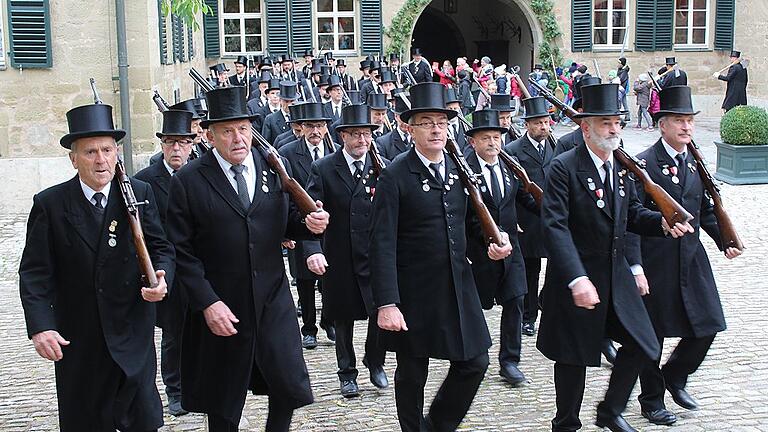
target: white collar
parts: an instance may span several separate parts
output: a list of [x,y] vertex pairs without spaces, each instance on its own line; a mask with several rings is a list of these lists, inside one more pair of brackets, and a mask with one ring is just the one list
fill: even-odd
[[104,200],[108,200],[109,195],[111,187],[111,181],[100,191],[96,191],[87,185],[78,177],[82,190],[85,196],[89,203],[93,204],[92,200],[94,195],[98,192],[104,193]]
[[304,141],[309,151],[311,157],[314,157],[314,152],[313,152],[315,148],[319,149],[319,158],[321,158],[325,155],[325,150],[324,146],[322,142],[316,146],[311,144],[308,140],[305,139]]
[[[230,168],[234,165],[222,157],[215,147],[213,150],[214,155],[225,174],[229,178],[231,172]],[[255,172],[255,166],[251,151],[249,147],[248,153],[242,164],[245,168],[247,173],[251,172]]]
[[424,165],[428,168],[430,164],[434,163],[438,163],[443,164],[444,162],[444,156],[442,152],[440,153],[441,157],[439,161],[432,161],[422,154],[418,149],[414,147],[416,153],[419,158]]
[[[342,148],[342,153],[345,159],[347,164],[350,168],[354,167],[353,163],[357,161],[362,161],[364,165],[366,156],[365,154],[359,159],[354,158],[347,152],[345,148]],[[374,145],[373,143],[370,145]]]
[[500,166],[499,159],[498,156],[494,164],[491,164],[487,162],[481,157],[478,154],[477,157],[481,170],[487,166],[492,166],[492,165],[501,167]]
[[166,169],[171,176],[175,175],[174,174],[174,169],[168,164],[164,158],[163,157],[162,161]]
[[[592,151],[588,145],[585,145],[589,155],[595,166],[598,172],[602,174],[602,168],[606,161],[604,161]],[[607,161],[610,161],[612,167],[615,168],[613,153],[614,152],[610,152]]]
[[678,154],[684,154],[687,152],[679,152],[666,142],[664,138],[662,136],[661,141],[663,146],[665,150],[672,160],[676,162],[677,163],[676,159],[675,159]]
[[532,138],[529,132],[526,132],[526,136],[527,136],[529,141],[537,146],[537,151],[539,147],[544,145],[544,140],[543,140],[540,142],[537,141]]

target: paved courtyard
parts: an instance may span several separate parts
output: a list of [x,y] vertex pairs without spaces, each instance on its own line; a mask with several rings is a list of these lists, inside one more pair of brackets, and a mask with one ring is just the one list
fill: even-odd
[[[702,368],[690,381],[689,391],[701,401],[701,411],[689,412],[678,407],[667,397],[667,406],[678,414],[678,423],[672,427],[651,426],[639,415],[639,405],[633,396],[625,416],[632,424],[643,431],[768,431],[768,305],[765,265],[768,254],[768,229],[764,224],[768,200],[768,186],[724,186],[722,190],[725,204],[747,248],[745,255],[732,262],[723,257],[707,236],[703,242],[709,253],[725,310],[728,329],[717,337]],[[18,262],[24,243],[26,214],[0,215],[0,373],[0,431],[57,431],[57,411],[52,364],[38,356],[27,337],[18,292]],[[494,309],[485,314],[495,342],[491,350],[491,367],[460,430],[485,431],[546,431],[554,411],[554,388],[552,378],[552,363],[535,350],[535,337],[524,337],[521,368],[530,381],[525,387],[509,388],[498,375],[497,355],[500,312]],[[348,401],[339,396],[333,345],[321,334],[319,348],[305,352],[316,402],[295,412],[293,429],[299,431],[392,431],[398,429],[393,387],[379,391],[370,384],[364,366],[358,379],[362,396]],[[595,407],[606,389],[610,368],[589,369],[582,415],[585,431],[598,430],[593,424]],[[244,413],[247,430],[263,430],[266,417],[266,398],[248,396]],[[696,136],[714,171],[715,151],[712,141],[716,138],[717,122],[702,119]],[[166,416],[163,431],[204,431],[204,417],[197,413],[177,418]],[[631,153],[637,153],[657,137],[656,133],[637,131],[628,127],[624,135],[626,145]],[[433,361],[426,399],[430,401],[446,371],[447,362]],[[355,340],[358,357],[362,358],[364,326],[359,322]],[[395,362],[390,353],[385,368],[392,384]],[[555,134],[562,135],[568,129],[558,128]],[[674,343],[668,343],[664,358]]]

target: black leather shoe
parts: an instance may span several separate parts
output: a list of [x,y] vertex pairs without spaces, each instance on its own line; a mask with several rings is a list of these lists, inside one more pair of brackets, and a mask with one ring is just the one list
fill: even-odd
[[529,322],[527,322],[522,324],[522,334],[528,336],[534,336],[536,331],[535,327],[535,323]]
[[675,414],[670,411],[666,409],[657,409],[659,410],[646,411],[642,411],[642,416],[649,420],[650,423],[658,425],[671,425],[675,423],[677,419]]
[[308,350],[315,349],[318,345],[316,336],[310,335],[305,335],[302,340],[302,344],[303,348],[308,349]]
[[502,366],[499,373],[504,379],[508,383],[513,386],[518,386],[526,381],[524,374],[518,369],[517,365],[511,363]]
[[699,406],[698,402],[684,389],[678,389],[668,385],[667,388],[675,403],[681,407],[688,410],[698,410]]
[[335,327],[332,325],[329,326],[324,328],[327,338],[331,341],[335,342],[336,340],[336,336]]
[[607,428],[613,432],[639,432],[628,423],[627,423],[625,419],[620,415],[612,418],[602,417],[598,415],[596,420],[595,425],[602,428]]
[[604,339],[601,347],[601,351],[607,362],[613,365],[615,362],[617,354],[617,350],[610,339]]
[[178,417],[190,413],[182,408],[182,407],[180,398],[176,397],[169,397],[168,402],[168,411],[170,415]]
[[340,384],[341,395],[346,398],[351,398],[360,396],[358,386],[355,380],[343,380]]
[[381,389],[387,388],[389,384],[388,379],[384,370],[382,366],[377,366],[373,367],[369,367],[370,376],[370,380],[373,385],[378,388]]

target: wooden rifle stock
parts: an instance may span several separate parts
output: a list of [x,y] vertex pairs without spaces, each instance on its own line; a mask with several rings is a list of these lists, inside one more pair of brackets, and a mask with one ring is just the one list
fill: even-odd
[[482,196],[478,187],[475,175],[467,163],[454,140],[447,138],[446,149],[449,156],[457,166],[459,178],[466,189],[471,203],[480,223],[481,230],[485,239],[486,243],[494,243],[499,246],[504,246],[505,244],[498,227],[483,201]]
[[371,162],[374,172],[377,177],[380,176],[386,165],[376,145],[375,141],[372,141],[369,146],[368,153],[369,157],[371,158]]
[[532,195],[538,206],[541,207],[543,196],[543,190],[535,182],[531,181],[522,165],[510,155],[503,150],[500,150],[499,157],[515,175],[521,182],[524,190]]
[[[277,150],[251,125],[252,137],[252,146],[258,150],[266,160],[269,166],[279,177],[281,181],[283,191],[287,192],[296,205],[302,215],[306,216],[308,214],[319,210],[315,202],[304,189],[295,179],[288,175],[287,171]],[[203,92],[207,92],[214,89],[199,73],[196,69],[192,68],[189,73],[193,80],[199,85]]]
[[[631,172],[642,182],[644,190],[658,206],[660,211],[670,227],[673,227],[675,223],[684,223],[690,221],[693,217],[685,208],[672,198],[667,191],[653,181],[645,169],[644,163],[628,153],[621,147],[613,151],[614,157],[625,167]],[[551,103],[560,109],[571,119],[577,124],[581,125],[581,118],[575,117],[578,112],[555,97],[549,90],[544,88],[537,83],[532,82],[532,84],[539,92],[544,97]]]

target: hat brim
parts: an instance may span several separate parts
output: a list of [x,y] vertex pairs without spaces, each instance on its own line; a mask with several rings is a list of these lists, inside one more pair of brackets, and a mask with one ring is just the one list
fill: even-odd
[[315,121],[329,121],[333,120],[331,118],[323,117],[313,117],[311,118],[302,118],[294,120],[291,120],[292,123],[299,123]]
[[86,132],[72,133],[63,136],[60,140],[60,145],[65,148],[70,149],[73,142],[78,139],[83,138],[102,136],[110,136],[116,140],[114,141],[118,141],[125,137],[126,131],[119,129],[113,130],[89,131]]
[[478,132],[485,131],[497,131],[503,134],[504,133],[509,132],[509,129],[507,128],[502,127],[498,126],[482,126],[478,127],[472,128],[464,132],[466,134],[464,135],[472,136],[476,133]]
[[458,115],[456,111],[449,109],[430,107],[426,108],[417,108],[404,111],[400,113],[400,117],[403,122],[408,122],[411,117],[416,114],[423,113],[439,113],[446,114],[449,120],[452,119]]
[[[281,96],[278,97],[282,100],[292,101],[298,99],[298,95],[297,95],[293,97],[285,97],[281,95]],[[277,89],[271,89],[267,91],[275,90]],[[278,88],[277,90],[279,90]]]
[[625,110],[620,110],[618,111],[594,112],[585,112],[579,113],[574,115],[575,118],[595,117],[614,116],[620,116],[624,115],[629,112]]
[[457,99],[452,99],[454,100],[448,100],[445,102],[446,104],[453,103],[457,103],[462,104],[462,101],[461,101]]
[[694,111],[672,110],[661,110],[652,114],[652,117],[655,123],[657,121],[662,117],[668,115],[696,115],[700,113],[700,111]]
[[196,137],[198,135],[195,133],[168,133],[156,132],[156,137],[158,138],[162,138],[165,136],[180,136],[192,138],[192,137]]
[[520,118],[524,120],[538,118],[549,117],[551,114],[547,112],[548,113],[539,113],[531,115],[521,116]]
[[248,115],[236,116],[221,118],[209,119],[201,121],[200,126],[205,129],[208,129],[211,124],[239,120],[246,120],[253,121],[261,115],[255,114],[253,115]]
[[374,124],[370,123],[364,123],[362,124],[340,124],[336,126],[335,130],[337,131],[341,131],[346,129],[355,128],[367,128],[373,130],[379,129],[379,125]]

